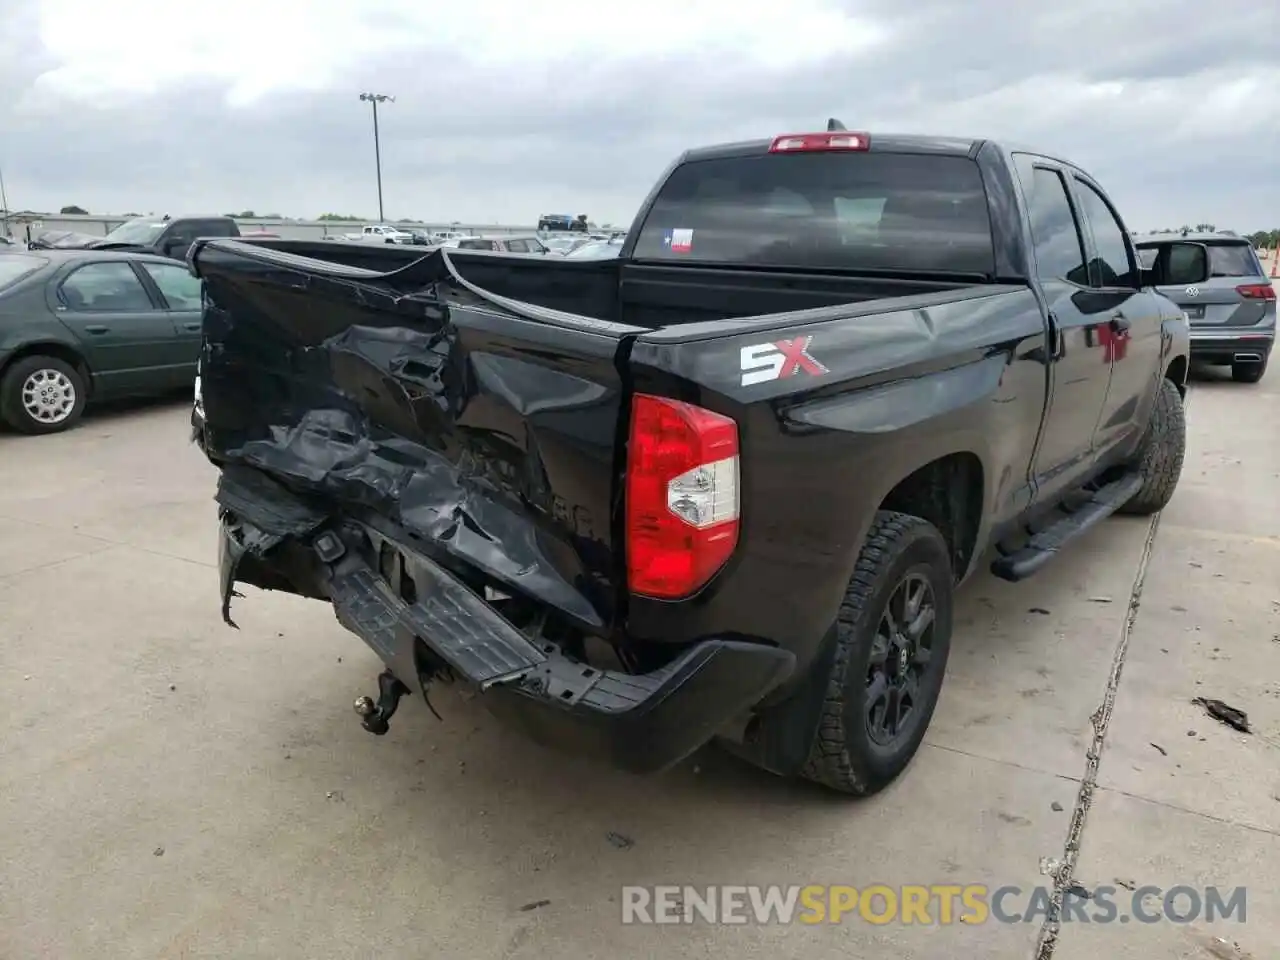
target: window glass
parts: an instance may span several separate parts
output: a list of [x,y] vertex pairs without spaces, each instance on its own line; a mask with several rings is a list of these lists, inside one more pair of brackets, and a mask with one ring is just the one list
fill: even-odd
[[[1081,235],[1069,201],[1066,186],[1060,173],[1046,168],[1031,167],[1028,211],[1036,261],[1037,275],[1042,279],[1061,279],[1083,286],[1088,286],[1088,274]],[[1026,180],[1026,166],[1020,170],[1020,177]]]
[[523,239],[513,239],[506,242],[506,248],[508,252],[514,252],[525,253],[529,251],[526,243]]
[[151,311],[154,307],[145,289],[128,262],[120,261],[88,264],[79,268],[62,282],[60,289],[61,299],[70,310],[129,312]]
[[165,221],[148,218],[141,218],[125,222],[107,234],[104,239],[108,241],[140,245],[149,245],[159,238],[169,224]]
[[893,272],[953,272],[989,274],[994,270],[994,254],[987,200],[978,165],[968,157],[869,151],[765,154],[691,161],[676,169],[663,185],[637,239],[636,256],[642,259],[828,268]]
[[1182,245],[1178,245],[1170,248],[1168,256],[1168,276],[1171,278],[1203,276],[1204,266],[1203,260],[1198,250],[1194,247]]
[[209,220],[197,222],[192,229],[186,232],[192,234],[192,241],[197,237],[219,237],[223,238],[234,236],[233,230],[234,222],[225,220]]
[[1125,231],[1104,199],[1091,185],[1077,178],[1076,182],[1084,217],[1089,224],[1094,239],[1095,255],[1093,264],[1095,284],[1102,287],[1134,287],[1138,285],[1130,259]]
[[143,268],[155,282],[171,309],[176,310],[199,310],[202,305],[201,295],[202,283],[186,269],[178,266],[156,263],[142,262]]
[[590,242],[576,248],[566,255],[566,259],[604,259],[617,258],[620,254],[622,247],[621,243],[613,243],[605,241]]
[[1210,277],[1234,278],[1239,277],[1258,277],[1263,275],[1262,267],[1250,245],[1246,243],[1208,243]]

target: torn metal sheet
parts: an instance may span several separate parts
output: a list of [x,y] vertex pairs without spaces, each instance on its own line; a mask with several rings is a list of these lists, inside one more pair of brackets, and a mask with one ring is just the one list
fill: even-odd
[[[548,351],[545,325],[534,339],[522,337],[522,324],[470,289],[434,256],[389,276],[343,267],[317,271],[317,262],[257,249],[245,260],[221,246],[201,252],[198,270],[206,285],[206,345],[202,363],[205,453],[225,471],[240,470],[238,483],[226,483],[219,500],[241,520],[247,553],[272,549],[253,532],[298,538],[330,516],[376,521],[489,577],[498,585],[549,605],[590,631],[604,631],[615,615],[617,569],[612,543],[614,454],[622,389],[615,362],[619,339],[574,332],[571,349]],[[293,526],[272,522],[273,486],[295,498]],[[316,504],[311,515],[295,504]]]

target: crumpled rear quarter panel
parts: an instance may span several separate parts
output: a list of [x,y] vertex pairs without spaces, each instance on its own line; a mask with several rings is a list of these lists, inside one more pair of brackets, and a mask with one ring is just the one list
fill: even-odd
[[449,279],[438,254],[388,275],[323,267],[315,262],[278,256],[273,263],[214,246],[200,250],[197,270],[206,283],[205,350],[202,361],[207,453],[214,463],[253,466],[338,513],[355,518],[370,512],[401,526],[408,535],[558,609],[588,629],[602,631],[613,619],[617,580],[612,545],[614,456],[622,389],[615,365],[618,338],[558,328],[516,315]]

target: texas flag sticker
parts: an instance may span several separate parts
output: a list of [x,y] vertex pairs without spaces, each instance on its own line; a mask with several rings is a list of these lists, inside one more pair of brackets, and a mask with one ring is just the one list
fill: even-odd
[[664,232],[664,245],[671,253],[688,253],[692,251],[693,229],[671,229]]

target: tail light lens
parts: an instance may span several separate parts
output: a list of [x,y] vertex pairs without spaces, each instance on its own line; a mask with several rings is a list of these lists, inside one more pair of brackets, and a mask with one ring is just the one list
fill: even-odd
[[688,596],[704,585],[729,559],[737,545],[739,533],[739,438],[734,420],[690,404],[638,393],[633,399],[626,476],[626,529],[628,586],[632,593],[663,599],[675,599]]
[[1267,301],[1276,301],[1276,293],[1274,287],[1270,284],[1249,284],[1236,287],[1236,292],[1242,297],[1248,299],[1255,299]]

